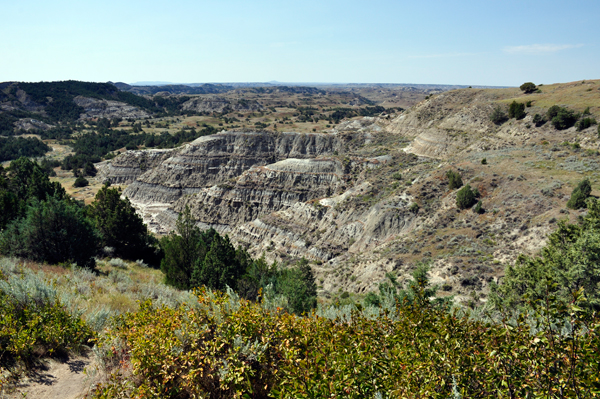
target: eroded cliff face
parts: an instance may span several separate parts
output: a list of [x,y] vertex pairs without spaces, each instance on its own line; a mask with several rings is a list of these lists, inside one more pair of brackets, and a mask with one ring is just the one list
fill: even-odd
[[133,151],[129,151],[111,160],[102,162],[96,165],[98,172],[97,178],[102,181],[108,181],[112,184],[123,184],[125,185],[133,183],[137,178],[145,172],[158,166],[172,154],[176,150],[168,149],[164,150],[160,149],[151,149],[153,150]]
[[174,152],[156,167],[142,174],[128,187],[124,193],[132,202],[142,204],[157,203],[172,203],[185,195],[198,193],[203,188],[231,181],[253,166],[262,166],[289,158],[312,158],[322,155],[330,155],[342,146],[338,136],[322,134],[268,133],[264,132],[223,132],[215,135],[202,137]]
[[198,222],[213,226],[220,225],[226,225],[228,230],[242,223],[253,220],[260,216],[293,206],[296,202],[305,202],[317,198],[327,197],[337,190],[343,184],[344,170],[341,162],[336,159],[288,159],[264,166],[253,166],[236,179],[235,184],[225,183],[202,189],[199,193],[181,198],[172,207],[175,212],[180,212],[188,205]]
[[122,102],[91,98],[82,96],[78,96],[73,99],[74,103],[84,109],[84,113],[80,114],[80,119],[84,120],[96,118],[105,118],[142,119],[148,118],[151,116],[146,112],[139,108]]
[[136,207],[153,231],[164,233],[171,230],[178,211],[188,204],[197,212],[198,222],[225,230],[232,225],[242,223],[266,212],[272,212],[299,201],[306,201],[335,191],[342,180],[344,165],[338,160],[321,158],[342,150],[350,141],[357,142],[365,139],[355,135],[278,133],[237,131],[220,133],[199,138],[193,142],[175,150],[130,151],[100,166],[100,178],[115,183],[128,185],[124,193]]
[[265,108],[255,100],[250,101],[242,99],[236,101],[232,101],[222,97],[214,96],[208,97],[199,97],[191,99],[184,103],[182,107],[184,111],[209,112],[240,111],[260,111]]

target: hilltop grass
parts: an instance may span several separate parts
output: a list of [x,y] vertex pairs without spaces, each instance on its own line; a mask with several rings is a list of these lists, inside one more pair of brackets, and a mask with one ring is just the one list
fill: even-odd
[[541,93],[524,94],[521,90],[515,89],[503,89],[509,97],[501,100],[498,102],[509,104],[513,101],[524,103],[528,101],[532,101],[534,107],[544,108],[548,108],[554,105],[566,106],[578,112],[583,112],[588,106],[592,115],[600,116],[600,80],[587,80],[567,83],[544,85],[540,87]]

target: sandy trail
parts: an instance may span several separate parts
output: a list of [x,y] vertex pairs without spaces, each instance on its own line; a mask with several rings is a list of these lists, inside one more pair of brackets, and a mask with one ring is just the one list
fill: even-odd
[[82,398],[89,393],[91,384],[90,379],[84,372],[87,366],[89,371],[93,366],[93,359],[87,355],[82,356],[72,357],[68,361],[45,360],[46,369],[38,371],[36,375],[23,379],[17,387],[15,392],[8,396],[0,397],[8,399],[18,398],[37,399],[77,399]]

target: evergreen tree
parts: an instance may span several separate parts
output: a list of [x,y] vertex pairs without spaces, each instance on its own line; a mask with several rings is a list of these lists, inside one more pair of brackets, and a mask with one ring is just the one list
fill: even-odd
[[213,228],[202,232],[195,225],[188,207],[179,216],[176,226],[176,231],[161,239],[160,244],[164,252],[164,257],[161,263],[161,269],[165,274],[166,283],[181,289],[189,289],[203,285],[209,288],[223,290],[228,286],[235,288],[239,279],[243,276],[251,259],[245,250],[240,248],[236,250],[230,242],[228,236],[222,237]]
[[164,257],[161,263],[161,269],[165,275],[165,282],[168,284],[180,289],[191,289],[191,280],[193,268],[195,263],[199,258],[200,236],[200,231],[195,225],[188,207],[186,206],[184,212],[180,214],[176,223],[176,230],[167,236],[163,237],[160,241],[160,245],[164,253]]
[[9,167],[5,169],[0,166],[0,228],[4,228],[9,222],[25,215],[27,202],[32,199],[44,200],[49,196],[53,196],[60,199],[66,198],[66,192],[58,182],[50,182],[47,173],[41,166],[25,157],[12,161]]
[[49,197],[44,201],[32,199],[24,217],[10,223],[0,237],[0,249],[4,255],[22,257],[41,262],[56,264],[66,262],[75,262],[81,267],[93,268],[95,264],[93,256],[96,254],[99,237],[91,222],[87,219],[81,206],[70,200],[64,200],[54,197]]
[[476,200],[476,191],[472,190],[469,184],[466,185],[457,192],[457,197],[456,201],[458,209],[465,209],[469,208],[475,204]]
[[258,299],[260,289],[265,289],[270,283],[272,286],[276,286],[277,274],[277,264],[274,262],[271,266],[267,263],[263,254],[259,259],[250,261],[245,274],[237,281],[237,291],[239,295],[246,299],[254,301]]
[[537,89],[536,85],[534,83],[530,82],[526,82],[520,86],[520,88],[525,94],[529,94],[535,92]]
[[490,119],[493,123],[497,125],[501,125],[503,123],[508,119],[506,114],[503,110],[500,105],[497,105],[494,109],[490,117]]
[[317,288],[313,272],[306,260],[302,259],[296,266],[288,269],[281,269],[278,273],[275,289],[276,294],[286,296],[288,301],[289,310],[297,314],[308,312],[316,307],[317,301]]
[[591,192],[591,185],[589,179],[585,179],[579,183],[577,187],[572,191],[570,199],[567,203],[567,207],[571,209],[578,209],[586,207],[586,199],[590,196]]
[[525,104],[523,103],[518,103],[514,101],[510,104],[509,109],[509,116],[510,118],[514,118],[518,120],[522,119],[526,116],[525,109]]
[[147,260],[154,251],[155,240],[149,233],[146,226],[127,198],[121,199],[120,191],[110,187],[107,183],[97,193],[94,201],[88,209],[88,213],[94,222],[101,235],[101,246],[114,248],[116,255],[122,258],[131,260],[142,259]]
[[462,179],[459,173],[452,170],[448,170],[446,173],[446,177],[449,179],[448,188],[451,190],[462,187],[463,184]]
[[25,201],[31,198],[35,198],[39,200],[44,200],[48,196],[53,196],[61,199],[66,197],[66,192],[58,182],[50,182],[47,174],[41,166],[27,158],[23,157],[12,161],[8,169],[7,177],[8,175],[10,189],[14,192],[19,200]]

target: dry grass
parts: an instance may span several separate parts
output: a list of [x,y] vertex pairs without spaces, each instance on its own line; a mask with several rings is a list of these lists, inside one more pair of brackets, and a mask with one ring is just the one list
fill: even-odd
[[590,106],[590,112],[597,117],[600,116],[600,80],[587,80],[567,83],[544,85],[540,87],[541,93],[535,93],[526,95],[517,89],[506,89],[505,94],[511,96],[502,100],[503,103],[511,103],[512,101],[523,102],[532,101],[533,106],[543,108],[548,108],[553,105],[566,106],[577,111],[581,112]]
[[38,282],[37,285],[47,286],[51,290],[55,291],[65,306],[74,314],[80,314],[95,330],[101,331],[111,317],[122,313],[137,311],[140,302],[151,298],[155,303],[173,305],[184,302],[192,303],[195,299],[188,291],[180,291],[165,285],[162,271],[141,266],[135,262],[125,262],[125,268],[111,266],[109,260],[98,261],[98,272],[95,273],[84,269],[63,267],[7,258],[0,258],[0,272],[5,276],[25,276]]

